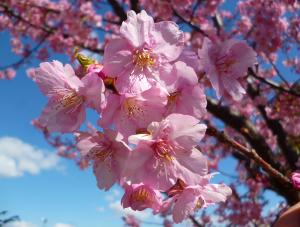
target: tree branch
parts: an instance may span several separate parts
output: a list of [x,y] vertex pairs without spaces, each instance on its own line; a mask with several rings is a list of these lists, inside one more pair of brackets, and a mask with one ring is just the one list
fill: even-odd
[[120,20],[119,23],[120,24],[127,19],[127,16],[123,8],[118,2],[119,1],[113,0],[108,0],[108,1],[116,15],[118,16]]
[[196,220],[194,216],[190,215],[189,218],[192,222],[194,225],[194,226],[199,227],[203,227],[203,225],[202,225]]
[[299,93],[281,86],[270,80],[264,78],[260,76],[256,73],[254,71],[252,68],[249,68],[248,71],[249,75],[253,76],[253,77],[262,82],[277,90],[287,93],[288,93],[297,97],[300,97],[300,95]]
[[274,160],[272,152],[265,140],[265,138],[257,132],[251,122],[246,118],[235,113],[228,107],[222,106],[212,99],[208,98],[207,101],[207,110],[215,116],[221,120],[227,125],[234,129],[239,133],[242,134],[253,148],[254,149],[259,152],[259,154],[263,159],[269,163],[275,168],[283,172],[283,168]]
[[[2,66],[1,69],[3,69],[9,67],[14,67],[18,66],[27,60],[43,43],[49,36],[53,34],[57,31],[58,27],[50,27],[46,25],[44,26],[40,26],[32,23],[16,13],[5,4],[0,2],[0,6],[4,8],[4,11],[1,13],[4,13],[11,17],[12,17],[28,25],[33,28],[43,31],[45,33],[42,38],[40,42],[31,50],[29,52],[26,57],[25,57],[14,63],[8,66]],[[90,51],[99,54],[103,54],[103,50],[99,48],[95,48],[88,46],[83,43],[77,42],[75,45],[79,47]],[[71,36],[70,34],[63,34],[64,38],[67,38]]]
[[139,3],[139,0],[130,0],[131,8],[133,10],[137,13],[139,13],[141,11]]
[[269,175],[274,177],[278,179],[282,183],[291,187],[292,187],[292,185],[289,179],[283,175],[257,154],[257,153],[254,149],[248,148],[241,144],[236,141],[233,140],[223,132],[218,131],[217,129],[210,125],[208,125],[207,132],[208,135],[215,137],[221,142],[225,143],[236,149],[242,153],[246,156],[253,160],[263,168]]
[[[261,105],[256,106],[266,123],[268,127],[276,137],[278,145],[280,148],[282,153],[285,157],[289,165],[291,170],[295,170],[297,167],[296,168],[296,163],[298,159],[298,155],[297,154],[291,146],[289,146],[288,141],[287,134],[278,120],[274,120],[269,118],[266,113],[265,106]],[[248,92],[249,96],[253,99],[258,96],[259,96],[259,91],[256,89],[250,84],[248,86]]]
[[173,12],[176,17],[177,17],[191,28],[196,31],[202,34],[203,36],[208,37],[208,36],[202,29],[197,26],[193,24],[189,21],[188,21],[184,18],[173,8]]
[[0,66],[0,70],[1,70],[12,67],[14,68],[18,68],[21,64],[25,63],[27,59],[29,59],[32,55],[32,54],[38,50],[44,42],[51,34],[49,33],[45,35],[36,46],[29,51],[26,55],[27,56],[25,56],[16,62],[12,64],[4,66]]

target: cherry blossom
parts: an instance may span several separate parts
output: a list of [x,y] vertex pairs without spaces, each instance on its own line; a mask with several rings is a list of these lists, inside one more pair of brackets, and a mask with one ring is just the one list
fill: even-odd
[[292,173],[291,177],[293,185],[295,188],[300,189],[300,173],[296,172]]
[[[69,65],[62,66],[64,65],[56,60],[51,63],[41,63],[39,68],[36,69],[32,78],[38,85],[43,93],[50,99],[47,105],[39,118],[40,124],[46,127],[51,132],[72,132],[79,128],[85,119],[85,105],[95,108],[100,109],[100,108],[104,101],[104,96],[100,94],[104,92],[104,85],[102,80],[94,74],[89,74],[81,80],[75,75],[73,68]],[[96,98],[92,96],[100,96]]]
[[77,133],[77,146],[83,157],[89,161],[93,161],[93,165],[94,173],[97,179],[98,188],[108,190],[114,183],[123,181],[124,173],[126,166],[129,161],[130,155],[130,149],[122,139],[123,139],[122,135],[114,131],[107,129],[104,133],[97,132],[93,134],[83,133]]
[[[166,201],[167,207],[174,205],[171,209],[172,209],[173,219],[176,224],[181,222],[200,208],[205,207],[218,202],[225,202],[227,197],[231,195],[231,189],[227,186],[223,184],[209,184],[205,178],[210,178],[210,176],[205,176],[200,185],[192,186],[186,186],[184,182],[176,183],[180,185],[174,190],[170,189],[169,193],[172,193],[172,197]],[[166,207],[163,208],[166,209]]]
[[206,73],[213,87],[216,91],[218,98],[227,94],[228,94],[235,100],[240,100],[246,92],[239,81],[239,78],[246,76],[248,68],[253,66],[256,61],[256,55],[254,51],[244,42],[231,39],[221,42],[214,43],[206,37],[202,47],[199,51],[200,63],[203,69]]
[[116,129],[119,131],[127,138],[127,137],[136,133],[136,131],[145,129],[153,121],[160,121],[163,117],[165,111],[165,107],[167,103],[167,92],[163,90],[158,87],[153,86],[153,87],[137,95],[132,95],[128,94],[120,95],[112,93],[108,94],[107,101],[109,103],[103,111],[102,117],[98,123],[103,127],[108,127],[115,124]]
[[159,81],[159,71],[161,66],[177,59],[183,49],[184,39],[183,34],[178,28],[176,24],[170,21],[165,21],[157,23],[154,23],[153,19],[144,11],[138,14],[133,11],[129,11],[127,17],[128,17],[126,21],[121,24],[120,31],[121,37],[110,40],[106,46],[104,56],[104,72],[111,77],[117,77],[116,86],[120,93],[139,93],[149,89],[157,81]]
[[130,136],[129,141],[137,146],[133,151],[131,159],[133,163],[129,168],[130,181],[138,183],[142,182],[155,188],[161,190],[165,190],[175,183],[178,178],[183,179],[190,184],[195,184],[201,177],[207,173],[207,165],[205,157],[195,147],[204,135],[206,127],[204,124],[197,124],[200,122],[195,118],[189,115],[171,114],[167,118],[160,122],[154,122],[149,125],[147,129],[150,134],[139,134]]
[[125,185],[125,193],[121,201],[122,204],[124,208],[130,207],[134,210],[143,210],[147,208],[152,208],[155,212],[159,211],[160,208],[162,203],[162,197],[159,191],[154,190],[150,187],[146,185],[140,184],[135,184],[133,185]]
[[[300,31],[299,2],[294,0],[196,1],[191,0],[83,1],[24,0],[2,0],[0,4],[0,31],[9,34],[8,44],[17,58],[15,62],[8,62],[4,57],[0,66],[0,78],[3,85],[18,83],[20,78],[14,78],[16,74],[22,74],[21,67],[52,59],[54,52],[68,56],[72,67],[56,61],[41,63],[39,69],[31,68],[27,70],[28,75],[40,88],[49,101],[39,118],[31,123],[42,132],[47,142],[64,158],[73,159],[80,169],[93,168],[99,189],[109,190],[115,183],[125,190],[121,205],[137,210],[151,209],[154,213],[163,216],[165,226],[171,226],[170,214],[176,223],[189,219],[197,226],[233,225],[238,226],[268,226],[273,224],[280,212],[299,201],[298,179],[300,143],[299,136],[300,123],[299,106],[299,59],[298,55]],[[273,210],[268,207],[272,199],[264,195],[270,191],[274,191],[281,201]],[[144,222],[128,215],[124,220],[128,226],[138,226]],[[91,109],[97,118],[85,126],[87,108]],[[217,179],[230,185],[209,183],[214,171],[221,173]],[[10,97],[5,95],[4,100],[10,102]],[[218,204],[207,209],[212,204]]]

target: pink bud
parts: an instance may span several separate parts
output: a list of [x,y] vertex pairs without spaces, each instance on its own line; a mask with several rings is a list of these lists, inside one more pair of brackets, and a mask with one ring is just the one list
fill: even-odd
[[291,176],[293,186],[297,189],[300,189],[300,173],[296,172],[293,172]]

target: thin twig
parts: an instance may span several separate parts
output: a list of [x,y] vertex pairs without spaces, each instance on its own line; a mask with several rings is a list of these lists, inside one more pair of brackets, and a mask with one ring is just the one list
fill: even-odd
[[[35,51],[39,49],[39,48],[43,43],[50,35],[55,33],[58,28],[56,28],[50,27],[46,25],[44,26],[40,26],[32,23],[16,13],[5,4],[4,3],[0,3],[0,4],[4,9],[3,13],[16,19],[28,25],[33,28],[43,31],[45,34],[40,42],[32,49],[29,52],[25,57],[14,63],[10,65],[0,67],[0,69],[4,69],[10,67],[16,67],[20,65],[28,59]],[[82,43],[76,43],[77,46],[81,48],[85,49],[98,54],[103,54],[103,50],[102,49],[89,47]],[[71,36],[70,34],[63,34],[64,37],[67,38]]]
[[173,10],[175,16],[176,16],[182,21],[194,30],[202,34],[203,36],[208,37],[208,36],[202,29],[195,25],[191,22],[182,17],[174,8]]
[[248,71],[249,75],[253,76],[253,77],[262,82],[277,90],[287,93],[288,93],[295,96],[300,97],[300,94],[290,89],[288,89],[279,85],[273,81],[266,79],[260,76],[256,73],[254,71],[252,68],[249,68]]
[[207,132],[207,134],[216,138],[221,142],[225,143],[231,146],[239,151],[248,157],[253,160],[259,165],[270,175],[278,179],[282,183],[287,185],[291,185],[291,183],[289,179],[285,176],[272,167],[272,166],[260,157],[254,149],[248,148],[236,141],[230,138],[223,132],[218,131],[214,126],[208,125]]
[[269,62],[272,66],[276,72],[277,74],[281,79],[287,86],[287,87],[291,87],[290,86],[288,82],[283,76],[277,67],[269,57],[268,56],[268,60]]
[[4,66],[0,66],[0,70],[3,70],[9,68],[17,68],[22,64],[28,59],[32,56],[31,55],[39,49],[47,38],[52,34],[49,33],[47,34],[39,41],[37,45],[28,52],[26,54],[26,56],[25,56],[16,62],[9,65]]

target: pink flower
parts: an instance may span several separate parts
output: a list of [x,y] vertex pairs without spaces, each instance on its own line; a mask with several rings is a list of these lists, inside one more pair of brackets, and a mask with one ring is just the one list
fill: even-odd
[[185,63],[189,66],[193,68],[196,71],[194,72],[199,72],[201,70],[200,66],[200,62],[198,57],[196,53],[190,48],[184,48],[181,54],[177,60],[175,61],[181,61]]
[[137,130],[142,130],[146,129],[149,124],[153,121],[160,121],[163,117],[163,115],[166,109],[165,107],[167,103],[167,92],[163,90],[158,87],[152,87],[152,88],[140,94],[134,96],[129,94],[119,95],[111,93],[108,95],[107,102],[109,103],[103,111],[102,117],[99,122],[102,127],[108,127],[115,124],[116,129],[126,138],[131,135],[136,133]]
[[6,79],[11,80],[16,76],[16,72],[13,68],[9,68],[4,71],[5,73]]
[[141,134],[130,136],[129,141],[136,145],[131,158],[131,164],[128,168],[129,172],[128,175],[132,183],[140,183],[142,182],[158,190],[166,190],[174,184],[178,178],[182,179],[190,184],[195,184],[200,181],[201,175],[207,174],[207,165],[206,158],[195,147],[205,134],[206,126],[203,124],[199,124],[199,120],[189,115],[175,114],[171,114],[167,118],[160,122],[153,122],[148,127],[148,132],[151,134]]
[[188,186],[183,182],[179,180],[176,183],[167,193],[172,197],[168,199],[164,202],[163,209],[172,209],[173,219],[176,224],[177,223],[181,222],[185,219],[190,215],[191,215],[199,209],[219,202],[225,202],[228,196],[232,194],[231,188],[223,184],[209,184],[209,180],[212,175],[208,175],[203,177],[202,181],[199,181],[199,184],[194,186]]
[[129,159],[130,149],[123,141],[123,138],[120,133],[107,129],[103,133],[99,132],[94,134],[84,133],[77,133],[77,149],[81,152],[81,156],[85,158],[90,161],[93,161],[93,165],[94,173],[97,179],[97,184],[99,188],[107,190],[116,182],[120,183],[123,179],[124,175],[124,171]]
[[245,76],[248,68],[253,66],[256,61],[256,54],[251,47],[250,47],[244,42],[231,39],[223,42],[217,40],[213,42],[207,38],[205,38],[202,47],[198,52],[200,59],[200,63],[202,68],[205,72],[217,94],[218,98],[225,95],[229,95],[235,100],[240,100],[245,91],[238,79]]
[[296,172],[293,172],[291,176],[292,183],[293,185],[296,189],[300,189],[300,173]]
[[206,112],[206,107],[207,103],[205,94],[203,88],[198,84],[198,80],[197,76],[195,72],[191,67],[187,66],[184,62],[179,61],[174,64],[172,69],[168,76],[169,76],[173,79],[173,83],[167,87],[170,94],[168,98],[168,109],[167,113],[179,113],[184,114],[191,115],[197,118],[203,117]]
[[160,192],[156,190],[155,190],[148,186],[143,184],[135,184],[131,185],[125,185],[125,193],[121,201],[123,208],[131,207],[134,210],[139,210],[139,211],[143,210],[147,208],[152,208],[155,212],[159,211],[162,202],[162,198]]
[[148,89],[153,85],[154,81],[159,81],[159,70],[161,66],[177,59],[182,51],[184,43],[184,36],[175,23],[168,21],[154,23],[153,18],[147,15],[144,9],[141,13],[137,14],[133,11],[128,12],[126,21],[122,23],[120,30],[121,37],[112,39],[108,43],[105,49],[104,56],[104,70],[105,74],[111,77],[117,77],[116,85],[117,89],[120,93],[139,93]]
[[102,72],[95,71],[91,71],[82,78],[81,80],[84,86],[80,88],[79,93],[83,95],[85,99],[85,105],[95,110],[99,113],[101,113],[102,109],[106,106],[106,99],[104,94],[105,88],[105,86],[103,80],[98,75]]
[[50,132],[72,132],[78,129],[85,119],[85,105],[99,111],[104,104],[104,98],[103,94],[104,90],[104,85],[102,80],[95,74],[88,74],[81,80],[76,76],[72,67],[68,64],[64,66],[59,61],[54,61],[50,63],[46,62],[40,64],[40,67],[31,72],[31,78],[37,83],[41,90],[50,100],[39,118],[39,124],[46,128]]

